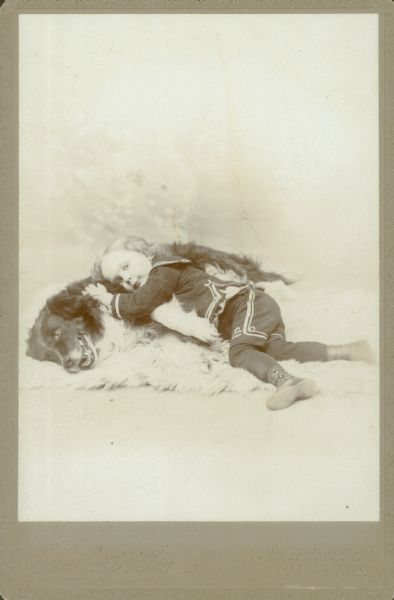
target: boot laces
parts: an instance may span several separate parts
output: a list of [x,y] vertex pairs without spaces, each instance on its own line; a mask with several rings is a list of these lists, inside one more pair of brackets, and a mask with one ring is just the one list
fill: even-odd
[[268,376],[269,382],[271,382],[277,387],[279,387],[285,383],[290,377],[290,376],[284,369],[280,369],[276,367],[272,367],[269,371]]

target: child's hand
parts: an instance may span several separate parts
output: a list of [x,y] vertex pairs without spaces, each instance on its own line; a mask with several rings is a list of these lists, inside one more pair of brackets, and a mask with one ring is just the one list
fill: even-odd
[[154,310],[151,315],[152,319],[162,324],[169,329],[176,331],[186,336],[195,338],[207,343],[215,343],[219,338],[219,334],[215,326],[206,319],[198,316],[195,311],[185,312],[182,308],[174,296],[171,301],[161,305]]
[[206,319],[201,318],[196,327],[190,329],[188,335],[189,335],[206,343],[211,344],[219,340],[219,335],[218,331],[215,326]]
[[84,295],[88,295],[94,298],[99,301],[102,306],[107,309],[107,311],[111,312],[111,304],[113,295],[109,293],[103,285],[98,283],[97,285],[91,284],[88,285],[83,293]]
[[199,317],[193,312],[178,315],[176,326],[173,326],[172,328],[189,337],[193,337],[208,344],[212,344],[219,340],[219,334],[217,328],[205,318]]

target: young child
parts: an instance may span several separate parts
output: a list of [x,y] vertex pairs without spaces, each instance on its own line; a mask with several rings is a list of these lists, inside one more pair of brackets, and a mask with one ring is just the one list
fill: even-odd
[[175,256],[149,256],[149,249],[137,244],[135,249],[104,251],[95,266],[96,278],[98,272],[102,279],[121,286],[126,292],[111,294],[102,286],[89,286],[87,292],[99,300],[116,318],[128,320],[148,316],[158,307],[175,296],[186,312],[194,311],[216,327],[223,338],[230,340],[229,359],[232,366],[245,369],[261,380],[276,386],[276,391],[267,401],[267,407],[272,410],[284,409],[298,400],[309,398],[316,393],[316,385],[312,379],[295,377],[286,371],[277,361],[294,359],[300,362],[313,361],[347,360],[373,362],[372,352],[367,341],[361,340],[342,345],[328,345],[318,342],[290,342],[285,339],[285,328],[279,307],[274,299],[251,282],[241,283],[221,280],[193,266],[188,259]]

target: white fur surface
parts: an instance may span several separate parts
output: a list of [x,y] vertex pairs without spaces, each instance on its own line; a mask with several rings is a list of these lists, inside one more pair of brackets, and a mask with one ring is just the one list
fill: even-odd
[[[211,395],[221,392],[247,393],[256,390],[272,390],[271,386],[261,382],[245,371],[232,368],[228,362],[228,344],[224,342],[210,347],[183,340],[169,332],[150,340],[144,329],[133,328],[127,331],[119,322],[107,316],[107,336],[105,342],[110,347],[102,350],[103,358],[93,369],[70,375],[55,363],[37,361],[25,356],[26,323],[31,325],[43,300],[33,303],[21,327],[20,389],[54,389],[63,388],[88,390],[101,389],[130,388],[149,386],[158,391],[195,392]],[[281,282],[266,284],[266,290],[279,302],[286,326],[287,338],[294,341],[305,339],[317,340],[327,343],[344,343],[360,338],[368,338],[376,354],[378,353],[378,301],[376,293],[357,290],[338,293],[321,290],[298,290],[296,286],[288,287]],[[283,365],[295,374],[307,374],[315,377],[321,391],[325,393],[358,394],[376,396],[378,392],[378,367],[343,361],[320,363],[299,364],[294,361],[289,361]],[[42,298],[49,297],[47,289]],[[60,287],[56,285],[51,292]]]

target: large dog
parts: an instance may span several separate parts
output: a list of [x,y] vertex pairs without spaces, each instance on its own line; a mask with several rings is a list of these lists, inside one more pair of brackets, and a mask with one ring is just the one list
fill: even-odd
[[[75,372],[93,367],[97,360],[115,347],[122,350],[127,343],[124,333],[128,328],[132,327],[103,314],[99,302],[87,294],[85,290],[92,282],[98,282],[93,271],[93,278],[89,277],[71,284],[60,292],[49,298],[36,319],[27,339],[27,355],[37,360],[57,362],[69,372]],[[229,273],[244,281],[250,280],[254,282],[282,280],[286,283],[290,283],[284,276],[271,272],[264,272],[256,261],[244,256],[219,251],[191,242],[187,244],[175,243],[154,249],[159,253],[173,254],[191,260],[194,267],[207,270],[215,269],[216,273]],[[208,321],[192,313],[186,313],[174,297],[169,303],[160,306],[152,313],[151,319],[169,329],[177,331],[183,335],[192,336],[204,342],[213,340],[212,327]],[[133,323],[141,334],[147,341],[160,333],[160,328],[149,321]],[[123,291],[112,284],[102,281],[110,292]]]

